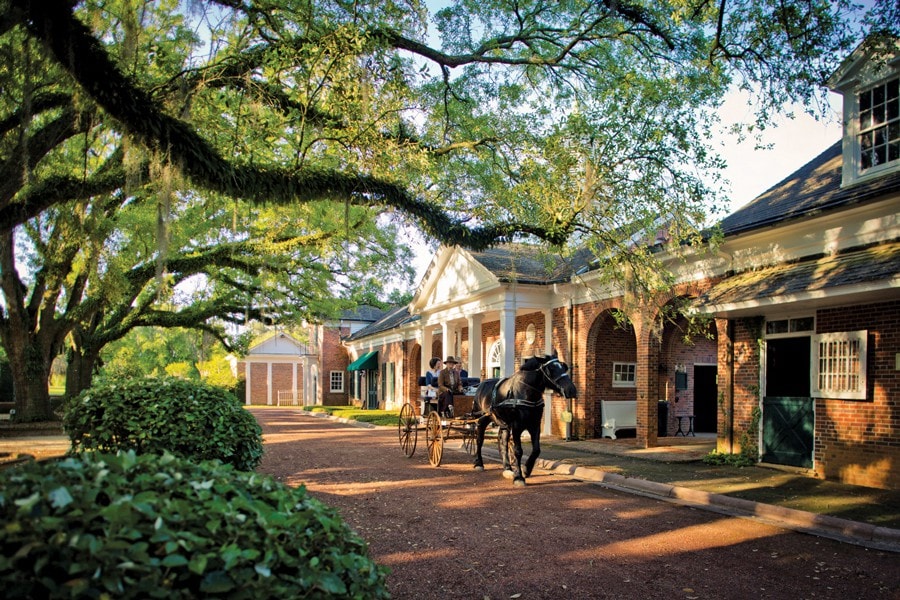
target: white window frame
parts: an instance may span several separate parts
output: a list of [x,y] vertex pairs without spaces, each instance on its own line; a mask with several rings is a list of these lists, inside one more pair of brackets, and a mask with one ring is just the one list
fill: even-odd
[[[897,112],[897,104],[900,100],[897,98],[887,99],[888,85],[896,81],[900,84],[900,78],[895,74],[875,84],[860,89],[855,95],[856,108],[858,113],[856,127],[856,149],[860,175],[891,168],[891,166],[900,163],[900,158],[895,158],[891,161],[889,154],[891,145],[900,142],[900,138],[889,136],[892,129],[896,132],[900,122],[900,116]],[[883,144],[877,144],[877,139],[866,150],[874,150],[875,146],[884,146],[884,162],[863,167],[863,148],[862,137],[872,135],[877,131],[883,131]],[[860,99],[863,94],[872,94],[877,88],[884,88],[885,97],[881,103],[877,105],[872,104],[867,110],[863,111]],[[875,106],[880,106],[884,113],[882,121],[875,121],[876,111]],[[889,105],[893,105],[894,114],[892,119]],[[867,119],[864,126],[863,119]]]
[[[332,370],[330,373],[329,384],[329,389],[330,393],[343,393],[345,384],[344,372]],[[335,387],[336,381],[339,382],[339,386]]]
[[502,357],[503,357],[501,340],[496,340],[491,346],[488,353],[486,368],[486,373],[488,373],[488,378],[493,378],[498,377],[502,369]]
[[[812,335],[811,343],[811,367],[810,371],[812,396],[817,398],[867,400],[867,330]],[[823,349],[829,352],[829,356],[820,356]]]
[[[612,387],[617,388],[632,388],[636,387],[636,373],[637,363],[631,362],[613,362],[612,369]],[[621,378],[617,379],[617,374],[622,375],[631,375],[631,379]]]

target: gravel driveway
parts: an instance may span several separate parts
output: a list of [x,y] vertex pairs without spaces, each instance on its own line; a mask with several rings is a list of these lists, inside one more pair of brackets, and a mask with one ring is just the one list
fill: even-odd
[[557,598],[724,599],[769,598],[900,599],[900,559],[897,555],[796,533],[760,523],[692,509],[537,472],[521,490],[502,478],[498,463],[488,461],[485,473],[475,472],[467,455],[446,448],[441,468],[432,468],[426,460],[423,438],[413,459],[403,457],[394,428],[365,428],[281,409],[251,409],[264,428],[266,454],[259,469],[290,485],[305,485],[312,494],[340,511],[346,521],[368,541],[374,559],[392,569],[387,582],[395,599],[463,598],[481,600]]

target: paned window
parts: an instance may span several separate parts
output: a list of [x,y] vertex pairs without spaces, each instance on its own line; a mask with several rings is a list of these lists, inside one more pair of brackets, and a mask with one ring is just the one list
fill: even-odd
[[813,379],[812,385],[814,397],[845,399],[866,399],[866,374],[867,330],[814,335],[812,339]]
[[342,393],[344,390],[344,371],[330,371],[330,392],[335,393]]
[[859,107],[859,131],[860,169],[863,171],[895,161],[900,160],[900,78],[895,78],[862,92],[858,95]]
[[613,387],[636,387],[636,363],[613,363],[613,376],[612,383]]

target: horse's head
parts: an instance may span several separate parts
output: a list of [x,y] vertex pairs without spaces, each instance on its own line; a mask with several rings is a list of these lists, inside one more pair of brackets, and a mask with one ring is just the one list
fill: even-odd
[[530,359],[522,366],[522,370],[530,370],[539,371],[545,379],[549,387],[553,389],[566,398],[575,398],[577,395],[577,391],[569,375],[569,366],[560,360],[555,352],[552,356],[536,357]]

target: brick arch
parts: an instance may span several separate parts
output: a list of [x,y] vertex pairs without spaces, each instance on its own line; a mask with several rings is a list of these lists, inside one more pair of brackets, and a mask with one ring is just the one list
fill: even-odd
[[584,352],[584,413],[583,417],[585,425],[583,434],[592,437],[599,437],[601,433],[601,400],[635,400],[636,387],[613,387],[613,362],[628,363],[637,362],[637,339],[630,318],[625,326],[618,323],[612,312],[621,305],[607,305],[605,309],[595,315],[588,330]]

